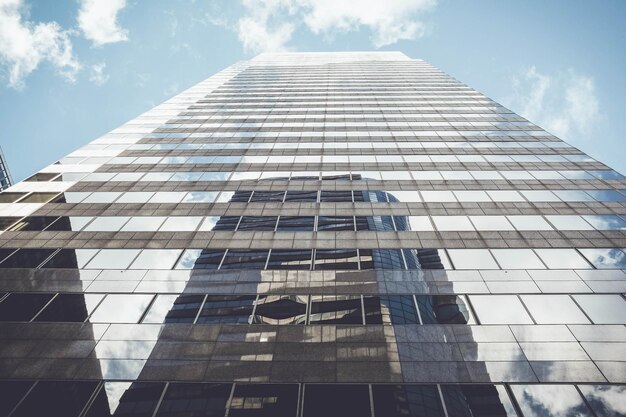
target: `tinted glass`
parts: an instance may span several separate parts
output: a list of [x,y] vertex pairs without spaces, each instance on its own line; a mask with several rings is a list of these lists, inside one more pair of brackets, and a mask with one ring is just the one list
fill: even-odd
[[579,388],[590,406],[597,416],[614,417],[626,417],[626,385],[580,385]]
[[60,322],[84,322],[93,311],[104,296],[100,294],[60,294],[55,297],[35,319],[35,321]]
[[226,404],[229,398],[232,386],[231,384],[172,383],[168,387],[161,403],[159,406],[156,416],[161,417],[190,417],[195,416],[218,417],[224,417],[226,410]]
[[310,324],[363,324],[361,298],[357,296],[342,296],[325,295],[321,296],[311,296]]
[[267,266],[267,269],[274,270],[282,269],[295,270],[310,270],[312,263],[312,250],[290,250],[272,249]]
[[229,408],[229,417],[292,417],[296,415],[298,400],[298,385],[294,384],[236,384]]
[[396,417],[445,417],[436,385],[410,385],[372,385],[372,391],[375,416]]
[[21,249],[16,252],[0,263],[0,268],[35,268],[38,266],[51,255],[55,252],[55,249]]
[[583,399],[573,385],[511,385],[511,389],[525,417],[591,417],[593,416],[584,402]]
[[356,417],[371,417],[369,389],[367,385],[343,385],[339,384],[329,385],[307,384],[304,393],[303,417],[317,417],[321,416],[332,417],[343,417],[347,416]]
[[461,417],[518,417],[504,387],[499,385],[443,385],[441,388],[447,411],[450,416]]
[[410,324],[420,324],[412,295],[387,295],[389,296],[371,297],[364,297],[365,314],[366,324],[391,324],[395,325]]
[[11,293],[0,302],[0,321],[30,321],[52,298],[54,294],[26,293]]
[[155,382],[105,382],[84,417],[100,417],[121,416],[144,417],[152,417],[155,409],[165,387],[165,383]]
[[254,295],[224,296],[216,295],[208,295],[197,319],[197,323],[234,323],[245,324],[250,322],[256,296]]
[[22,403],[16,408],[12,415],[18,417],[30,417],[44,415],[65,416],[69,417],[74,416],[78,416],[90,398],[95,389],[99,383],[95,381],[79,381],[75,382],[65,381],[39,381],[29,393]]
[[276,325],[293,324],[305,324],[308,300],[308,296],[294,296],[284,295],[282,296],[259,296],[252,319],[252,323],[272,324]]

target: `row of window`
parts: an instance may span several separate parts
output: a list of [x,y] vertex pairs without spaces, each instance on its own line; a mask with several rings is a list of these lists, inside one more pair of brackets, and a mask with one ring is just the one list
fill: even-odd
[[330,120],[314,121],[294,121],[289,119],[268,121],[232,122],[215,120],[205,116],[195,117],[183,116],[180,120],[173,119],[166,123],[164,128],[197,125],[203,128],[236,129],[276,128],[281,129],[287,129],[322,128],[332,130],[339,128],[368,128],[375,129],[386,128],[390,129],[401,128],[410,128],[420,130],[430,129],[441,130],[481,131],[486,130],[492,132],[509,132],[521,130],[531,132],[536,130],[542,132],[544,131],[529,122],[508,123],[488,122],[475,122],[421,121],[404,120],[396,121],[334,121]]
[[318,270],[350,271],[355,270],[407,270],[430,269],[481,270],[550,269],[626,269],[626,255],[622,249],[613,248],[557,249],[362,249],[188,249],[38,249],[29,248],[15,249],[1,248],[0,253],[0,268],[110,269],[153,270],[181,269],[186,270]]
[[[460,138],[477,138],[484,139],[501,137],[506,138],[535,138],[539,140],[546,137],[555,140],[559,139],[543,130],[524,131],[512,130],[484,130],[480,131],[468,130],[444,130],[436,131],[402,130],[332,131],[273,131],[269,132],[249,131],[234,131],[206,132],[154,132],[144,135],[145,139],[174,139],[197,138],[261,138],[265,137],[276,138],[290,138],[299,139],[304,137],[311,138],[346,138],[351,137],[394,138],[438,137],[444,139],[453,137]],[[421,110],[431,110],[435,113],[439,110],[462,111],[487,110],[491,108],[462,106],[457,107],[425,106]],[[406,109],[417,110],[417,107],[393,107],[375,106],[372,110],[383,111],[394,109],[402,110]],[[308,112],[309,108],[299,107],[288,107],[284,108],[276,108],[276,111],[286,110],[294,112]],[[236,111],[244,113],[253,112],[252,108],[240,109]],[[328,108],[339,112],[340,108]],[[319,110],[326,111],[325,107],[319,107]],[[361,108],[355,108],[355,111],[361,111]],[[209,108],[212,106],[203,106],[202,108]]]
[[177,181],[247,181],[264,180],[285,181],[289,180],[298,181],[330,181],[334,180],[347,181],[371,180],[408,181],[435,181],[474,180],[478,181],[487,180],[491,181],[498,180],[581,180],[621,180],[626,178],[614,170],[563,170],[559,171],[547,170],[504,170],[500,171],[492,170],[466,170],[448,171],[434,170],[412,171],[399,170],[389,171],[361,171],[353,170],[351,171],[273,171],[207,172],[135,172],[113,173],[108,172],[86,173],[63,173],[61,179],[65,181]]
[[[60,160],[60,164],[76,165],[81,164],[126,164],[131,165],[154,164],[182,165],[223,164],[361,164],[376,164],[391,163],[395,164],[428,163],[553,163],[588,163],[597,162],[592,157],[582,154],[542,155],[527,154],[471,155],[360,155],[291,155],[213,156],[135,156],[103,157],[99,156],[79,157],[68,156]],[[93,153],[99,155],[98,151],[84,151],[85,154]]]
[[623,415],[623,405],[626,400],[626,387],[618,385],[465,384],[461,385],[443,384],[307,384],[140,382],[104,381],[64,381],[44,380],[34,381],[0,381],[0,390],[7,395],[0,396],[0,412],[11,417],[29,417],[37,415],[50,415],[70,417],[143,416],[168,417],[207,416],[252,417],[528,417],[569,416],[586,417],[600,416],[615,417]]
[[344,121],[348,122],[373,120],[390,121],[419,121],[434,122],[449,121],[453,127],[459,124],[465,124],[475,127],[492,126],[496,128],[510,130],[527,126],[534,128],[535,125],[514,114],[500,114],[496,115],[479,113],[473,114],[452,115],[444,114],[428,114],[404,112],[369,112],[365,111],[357,114],[332,112],[326,113],[307,112],[298,114],[290,111],[280,113],[273,110],[260,114],[234,115],[229,113],[196,111],[189,109],[172,116],[171,120],[175,122],[182,120],[220,120],[227,121],[234,120],[238,121],[297,120]]
[[[390,142],[373,142],[369,141],[347,142],[248,142],[234,143],[214,142],[208,143],[145,143],[131,145],[123,149],[132,150],[197,150],[201,149],[218,150],[243,150],[256,149],[271,150],[292,149],[296,150],[313,149],[366,149],[370,150],[377,149],[432,149],[436,148],[453,149],[486,149],[490,148],[503,149],[568,148],[572,146],[564,142],[556,141],[519,142],[512,141],[504,142],[500,141],[448,142],[435,141],[419,142],[404,141]],[[116,150],[112,145],[87,145],[71,155],[81,151]],[[554,160],[554,162],[567,162],[565,158]]]
[[617,230],[626,230],[626,216],[610,215],[520,215],[504,216],[495,215],[491,216],[207,216],[101,216],[97,217],[61,216],[0,217],[0,230],[19,231],[56,231],[129,232],[248,231],[264,231],[287,232],[312,231],[419,231],[543,231],[552,230],[567,231],[596,230],[600,231]]
[[626,300],[619,294],[530,295],[410,295],[229,295],[195,294],[150,294],[10,293],[0,295],[0,321],[131,323],[248,324],[293,325],[349,324],[354,325],[386,324],[390,325],[467,324],[473,325],[626,324]]
[[[163,203],[231,203],[276,202],[280,203],[299,202],[321,203],[333,202],[406,203],[490,202],[626,202],[626,190],[595,190],[528,190],[524,191],[506,190],[494,190],[484,191],[474,190],[452,191],[383,191],[379,190],[365,191],[348,190],[340,191],[328,190],[316,191],[225,191],[127,192],[65,192],[60,194],[52,192],[8,192],[0,193],[0,203],[40,203],[44,202],[65,203],[107,204],[112,203],[124,204]],[[145,178],[174,178],[170,173],[163,176],[156,175]]]

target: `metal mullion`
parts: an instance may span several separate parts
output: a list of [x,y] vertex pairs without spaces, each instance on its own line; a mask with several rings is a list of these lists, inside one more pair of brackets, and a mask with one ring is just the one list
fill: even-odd
[[60,293],[56,293],[45,305],[41,308],[40,309],[29,322],[33,322],[41,313],[59,294]]
[[200,302],[200,306],[192,324],[196,324],[199,317],[206,302],[207,296],[208,298],[208,294],[204,294],[204,297],[201,303]]
[[424,324],[421,315],[419,307],[419,302],[418,304],[416,296],[417,295],[413,294],[411,295],[413,300],[415,309],[416,309],[419,322],[420,326]]
[[152,412],[152,417],[155,417],[161,405],[164,398],[165,394],[169,388],[170,382],[166,382],[161,394],[159,400],[158,400],[153,413]]

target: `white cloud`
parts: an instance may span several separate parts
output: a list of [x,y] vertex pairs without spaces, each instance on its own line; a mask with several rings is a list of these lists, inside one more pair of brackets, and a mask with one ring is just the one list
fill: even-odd
[[92,42],[93,46],[97,47],[106,44],[119,42],[128,40],[128,31],[119,26],[117,20],[118,14],[126,5],[126,0],[81,0],[81,5],[77,19],[80,28],[83,32],[85,37]]
[[106,63],[102,62],[91,66],[91,68],[89,80],[99,86],[103,85],[108,81],[109,77],[104,71],[106,67]]
[[533,66],[514,78],[513,82],[514,94],[504,103],[521,115],[552,133],[565,139],[581,140],[590,136],[594,126],[601,118],[600,107],[595,91],[595,82],[593,77],[579,74],[574,69],[551,75],[541,73]]
[[416,39],[427,34],[428,25],[420,19],[421,15],[435,8],[438,0],[361,0],[357,2],[350,0],[242,0],[246,14],[237,21],[238,37],[247,51],[256,52],[281,51],[286,49],[294,31],[300,27],[305,27],[316,35],[321,35],[327,38],[331,38],[338,33],[342,33],[364,29],[371,31],[371,43],[377,48],[395,43],[401,40]]
[[368,27],[372,32],[372,43],[376,48],[395,43],[400,40],[415,39],[423,36],[426,32],[427,25],[418,18],[420,14],[434,9],[437,4],[437,0],[361,0],[357,2],[346,0],[296,0],[304,10],[304,22],[314,34],[320,34],[358,30],[362,27]]
[[64,31],[57,22],[36,23],[24,19],[25,8],[22,0],[0,0],[0,65],[8,74],[8,83],[10,87],[18,89],[23,87],[25,78],[44,62],[48,62],[63,76],[71,82],[75,81],[75,77],[81,66],[74,56],[68,30]]

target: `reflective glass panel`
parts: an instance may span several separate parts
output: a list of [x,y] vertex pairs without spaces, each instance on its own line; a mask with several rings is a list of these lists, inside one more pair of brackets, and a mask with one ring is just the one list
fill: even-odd
[[232,385],[228,384],[196,383],[173,383],[168,386],[158,409],[156,417],[181,417],[204,416],[211,417],[224,416],[226,411],[226,404],[230,396]]
[[626,254],[621,250],[613,248],[611,249],[597,249],[593,248],[591,249],[579,249],[583,256],[597,268],[600,269],[626,269]]
[[235,387],[232,398],[229,405],[228,417],[295,417],[298,405],[298,394],[299,390],[297,384],[241,384],[237,383]]
[[312,263],[312,250],[309,249],[305,250],[274,249],[273,249],[272,249],[267,266],[267,270],[277,270],[281,269],[294,270],[310,270]]
[[52,298],[54,294],[30,293],[11,293],[0,302],[0,321],[30,321]]
[[577,268],[581,269],[592,268],[577,251],[573,249],[536,249],[535,251],[546,265],[551,269],[566,269]]
[[109,294],[96,309],[88,321],[95,323],[101,322],[110,323],[137,323],[150,303],[154,295],[128,294]]
[[83,268],[87,263],[98,251],[97,249],[62,249],[58,252],[42,265],[42,268],[57,268],[74,269]]
[[492,249],[491,252],[502,269],[545,269],[545,267],[536,254],[530,249]]
[[511,385],[511,389],[525,417],[593,417],[579,393],[573,385]]
[[443,417],[445,416],[441,403],[438,390],[435,385],[412,385],[408,384],[400,385],[375,385],[372,385],[373,400],[375,415],[379,416],[394,417]]
[[84,407],[98,385],[98,381],[39,381],[14,411],[10,416],[21,417],[29,417],[45,415],[56,416],[78,416]]
[[101,249],[88,264],[85,268],[96,269],[126,269],[137,255],[139,254],[140,250],[136,249]]
[[597,416],[612,417],[626,417],[626,385],[579,385],[579,388],[590,406]]
[[565,295],[521,295],[522,300],[537,323],[538,324],[589,324],[589,321],[569,296]]
[[35,321],[54,322],[84,322],[104,297],[102,294],[58,294],[43,310],[35,319]]
[[498,266],[488,250],[484,249],[449,249],[448,253],[455,268],[458,269],[498,269]]
[[105,382],[86,414],[85,417],[102,417],[121,416],[144,417],[152,417],[155,409],[161,397],[165,384],[161,382]]
[[311,295],[311,307],[309,320],[310,324],[363,324],[363,320],[361,300],[361,296],[345,296],[323,295]]
[[595,324],[626,324],[626,300],[618,294],[609,294],[605,295],[597,294],[581,294],[572,296],[578,304]]
[[463,296],[449,295],[417,295],[416,298],[422,324],[476,324],[470,313],[465,300]]
[[255,307],[254,314],[251,319],[253,324],[270,324],[274,325],[297,324],[305,324],[308,300],[308,296],[296,296],[292,295],[270,296],[260,295]]
[[256,295],[208,295],[202,307],[196,323],[210,323],[214,324],[219,323],[236,323],[243,324],[250,323],[256,297]]
[[143,249],[134,261],[130,267],[130,269],[171,269],[183,250],[175,249]]
[[332,384],[328,385],[320,384],[307,384],[304,393],[304,402],[303,417],[317,417],[321,416],[330,417],[343,417],[347,416],[356,417],[371,417],[369,389],[367,385],[352,385]]
[[469,298],[481,324],[534,324],[519,299],[513,295],[470,295]]
[[458,417],[517,417],[517,414],[503,385],[482,384],[480,385],[442,385],[441,388],[448,415]]

